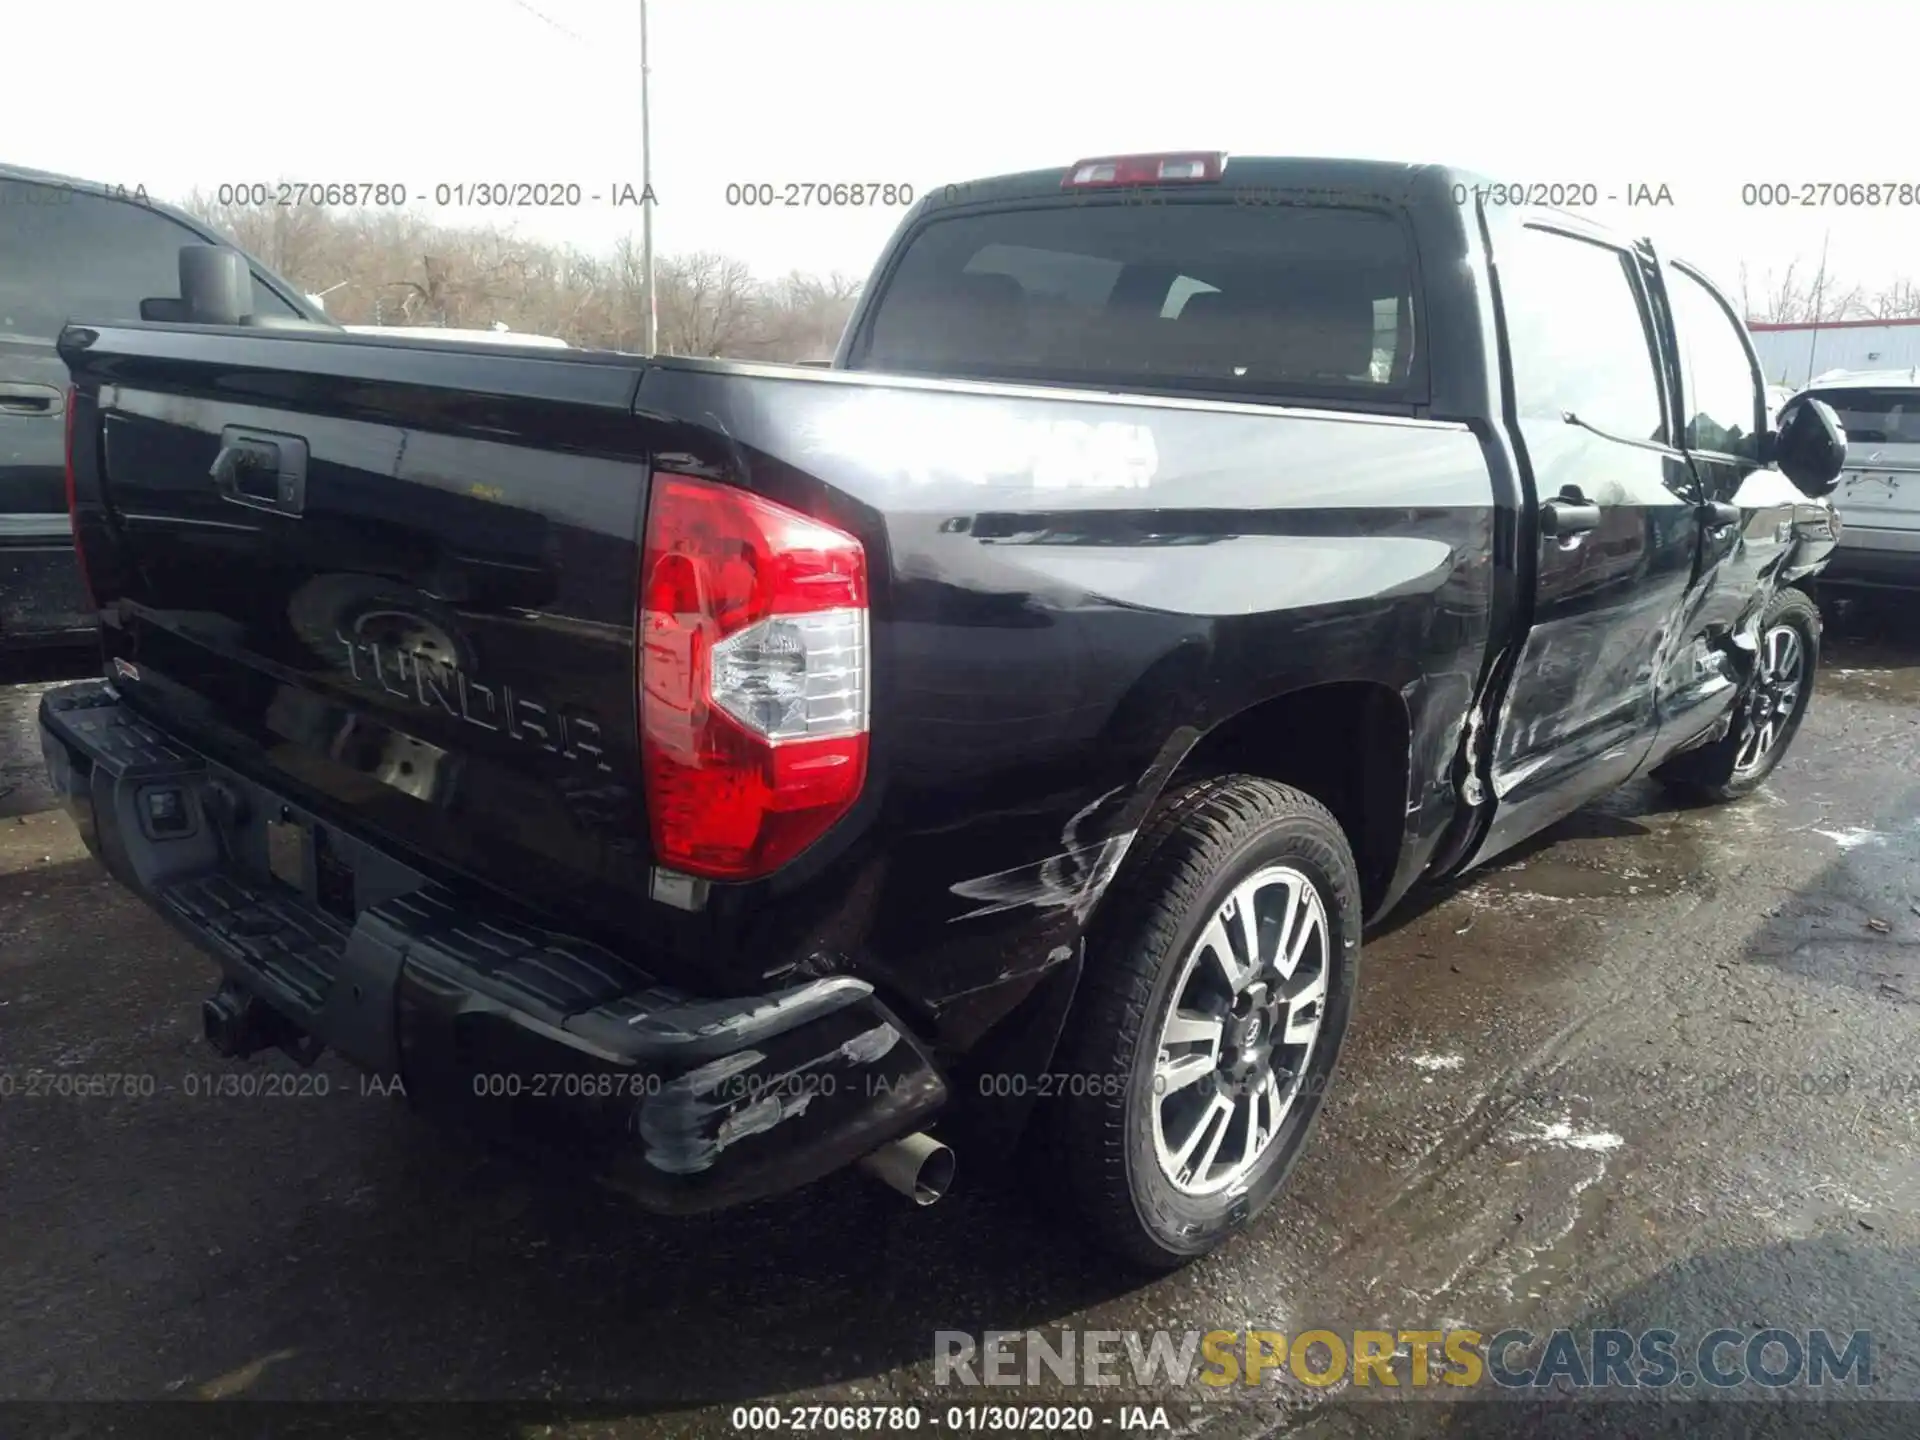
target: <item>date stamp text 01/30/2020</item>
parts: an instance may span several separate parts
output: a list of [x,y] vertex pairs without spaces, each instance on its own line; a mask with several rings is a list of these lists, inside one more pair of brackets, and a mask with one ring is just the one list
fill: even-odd
[[[440,208],[549,209],[587,206],[636,207],[661,200],[653,187],[618,179],[586,184],[571,180],[481,180],[416,185],[383,180],[221,182],[214,190],[216,204],[244,208],[402,208],[421,202]],[[865,181],[767,182],[729,182],[722,191],[725,205],[736,208],[904,208],[922,197],[943,205],[963,204],[973,197],[971,183],[947,184],[925,194],[906,182]],[[1677,200],[1668,182],[1517,181],[1453,184],[1453,200],[1460,205],[1578,209],[1603,205],[1669,207]],[[1920,181],[1783,181],[1743,182],[1733,197],[1744,208],[1907,209],[1920,207]],[[67,204],[80,193],[150,204],[145,185],[47,187],[0,183],[0,208]],[[1227,186],[1228,197],[1242,207],[1291,206],[1333,199],[1337,194],[1285,186]],[[1177,196],[1165,186],[1122,186],[1075,194],[1078,203],[1121,202],[1164,206]]]
[[652,187],[620,179],[589,185],[569,180],[497,180],[477,179],[418,185],[386,180],[296,181],[241,181],[221,183],[214,190],[216,204],[249,208],[347,207],[402,208],[414,203],[429,203],[436,207],[513,209],[572,208],[593,204],[633,208],[659,199]]
[[[345,181],[323,182],[263,181],[221,183],[213,194],[219,205],[249,208],[403,208],[416,203],[442,208],[525,209],[577,208],[594,204],[623,209],[661,201],[654,187],[622,180],[583,184],[577,181],[464,180],[423,186],[394,181]],[[724,186],[721,196],[728,207],[789,208],[902,208],[913,204],[917,193],[911,183],[876,181],[732,182]]]

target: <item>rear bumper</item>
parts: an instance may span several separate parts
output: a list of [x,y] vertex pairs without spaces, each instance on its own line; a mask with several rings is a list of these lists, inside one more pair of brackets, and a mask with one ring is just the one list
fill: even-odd
[[[820,1177],[919,1127],[948,1100],[947,1083],[919,1042],[857,977],[825,977],[762,996],[705,1000],[663,986],[629,960],[591,943],[528,924],[496,899],[458,894],[160,731],[97,680],[48,692],[39,715],[48,773],[92,851],[111,872],[208,952],[230,981],[365,1070],[399,1079],[411,1101],[535,1145],[562,1149],[659,1212],[701,1211],[777,1193]],[[268,831],[298,838],[302,886],[274,878]]]

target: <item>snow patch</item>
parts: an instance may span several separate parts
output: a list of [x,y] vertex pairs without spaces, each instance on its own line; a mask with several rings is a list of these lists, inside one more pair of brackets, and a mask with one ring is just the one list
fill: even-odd
[[1624,1144],[1622,1137],[1611,1132],[1575,1130],[1570,1115],[1558,1121],[1550,1123],[1530,1122],[1534,1127],[1534,1133],[1509,1135],[1508,1139],[1541,1142],[1561,1148],[1601,1152],[1615,1150]]
[[1830,840],[1843,850],[1849,850],[1868,843],[1884,843],[1884,837],[1877,832],[1856,827],[1851,827],[1838,831],[1822,830],[1816,829],[1814,833]]
[[1423,1054],[1411,1056],[1411,1062],[1418,1068],[1429,1071],[1458,1070],[1464,1065],[1464,1056],[1457,1054]]

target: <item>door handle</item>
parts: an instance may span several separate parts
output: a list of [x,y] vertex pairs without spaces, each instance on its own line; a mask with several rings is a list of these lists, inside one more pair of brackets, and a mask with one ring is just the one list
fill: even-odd
[[57,417],[64,413],[65,392],[56,387],[42,384],[19,382],[0,383],[0,412],[43,417]]
[[1544,501],[1540,507],[1540,528],[1543,535],[1550,538],[1563,538],[1580,535],[1597,529],[1601,522],[1601,510],[1599,505],[1576,499],[1557,498]]
[[1739,524],[1743,518],[1741,509],[1736,505],[1722,501],[1714,501],[1701,505],[1699,518],[1709,531],[1719,533]]
[[222,432],[221,447],[208,472],[220,492],[230,502],[298,517],[304,510],[307,463],[307,442],[297,437],[253,431],[240,427],[228,427]]

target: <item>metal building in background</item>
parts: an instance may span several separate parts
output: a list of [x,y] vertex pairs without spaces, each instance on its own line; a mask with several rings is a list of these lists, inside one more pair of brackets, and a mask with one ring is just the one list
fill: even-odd
[[1767,382],[1802,389],[1814,377],[1831,370],[1868,371],[1920,368],[1920,318],[1831,321],[1818,324],[1748,322]]

